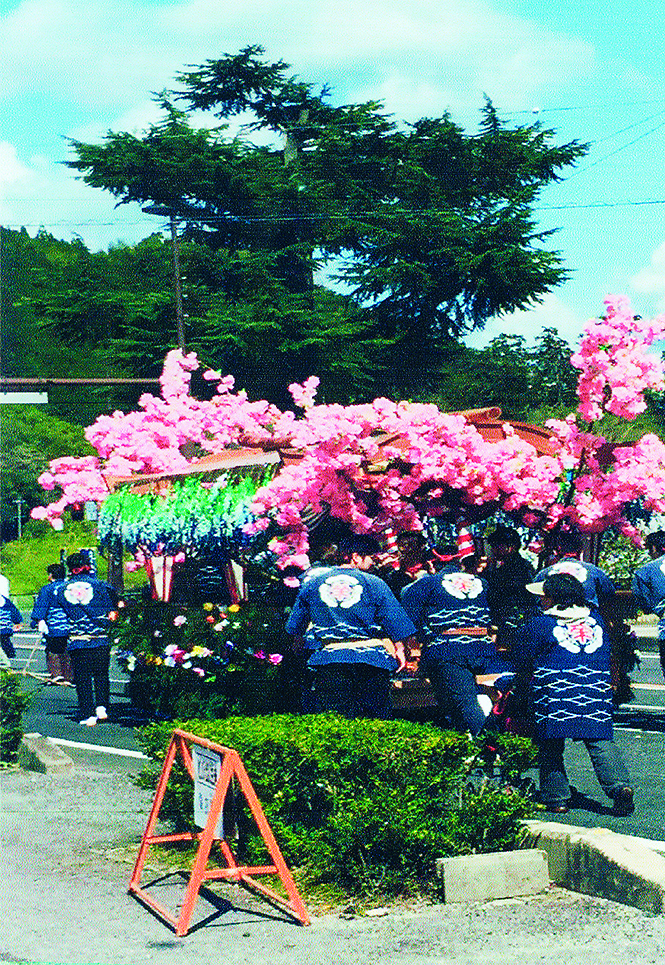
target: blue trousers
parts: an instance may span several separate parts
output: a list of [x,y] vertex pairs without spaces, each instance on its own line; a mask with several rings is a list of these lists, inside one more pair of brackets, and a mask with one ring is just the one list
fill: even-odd
[[360,717],[386,719],[391,717],[391,675],[389,671],[365,663],[337,663],[314,667],[314,687],[315,709],[317,713],[329,711],[337,713],[349,719],[355,719]]
[[451,647],[444,652],[439,650],[431,656],[426,653],[421,663],[422,672],[429,678],[440,710],[451,718],[454,727],[461,731],[468,730],[474,737],[481,731],[487,719],[478,702],[478,691],[475,678],[476,674],[490,673],[496,668],[497,656],[495,651],[477,651],[469,647],[460,647],[455,649]]
[[100,646],[96,647],[71,649],[69,653],[74,674],[74,680],[81,718],[85,720],[94,715],[97,706],[103,706],[108,709],[110,692],[109,670],[110,662],[110,646]]
[[[564,738],[538,738],[540,777],[540,798],[543,804],[556,805],[567,803],[570,799],[571,793],[563,759],[565,742]],[[614,798],[617,791],[629,785],[629,775],[627,769],[613,740],[597,740],[585,739],[584,742],[597,778],[602,789],[609,798]]]

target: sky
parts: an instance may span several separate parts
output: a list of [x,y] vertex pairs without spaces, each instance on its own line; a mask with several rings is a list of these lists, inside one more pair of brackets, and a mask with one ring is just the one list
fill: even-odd
[[662,0],[635,0],[629,5],[610,0],[559,0],[558,4],[519,0],[169,0],[0,0],[0,33],[5,51],[0,66],[0,225],[34,234],[41,228],[66,241],[78,235],[92,251],[120,241],[134,243],[164,225],[133,204],[115,208],[112,196],[83,184],[62,162],[72,157],[68,138],[98,143],[108,130],[140,133],[159,116],[152,94],[174,86],[176,72],[253,44],[263,45],[270,60],[284,59],[303,80],[331,87],[335,103],[380,99],[399,122],[449,114],[470,133],[476,131],[485,93],[509,124],[529,124],[536,120],[556,131],[557,142],[591,142],[589,153],[560,183],[546,187],[536,207],[538,227],[560,229],[548,245],[560,251],[571,278],[544,297],[542,305],[495,320],[466,341],[477,348],[502,332],[522,335],[530,342],[548,325],[574,344],[587,319],[601,315],[607,294],[628,295],[637,314],[647,318],[665,311],[665,32],[662,27]]

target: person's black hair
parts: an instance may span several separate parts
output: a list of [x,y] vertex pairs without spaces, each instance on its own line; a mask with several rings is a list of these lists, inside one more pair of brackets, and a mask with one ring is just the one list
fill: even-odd
[[519,549],[521,545],[521,538],[519,533],[516,529],[503,525],[497,525],[496,529],[488,536],[488,542],[491,546],[502,545],[510,546]]
[[47,574],[51,576],[56,580],[60,580],[64,579],[66,575],[66,571],[64,565],[60,563],[55,563],[47,566]]
[[578,553],[582,549],[583,541],[581,536],[578,532],[571,530],[564,530],[559,533],[557,539],[557,546],[560,551],[565,553],[570,552]]
[[417,542],[418,546],[423,547],[427,545],[427,540],[424,533],[420,530],[415,530],[411,531],[404,531],[398,534],[395,541],[398,543],[405,541],[412,541]]
[[661,530],[649,533],[645,536],[645,544],[648,549],[654,548],[656,550],[660,553],[665,553],[665,531]]
[[574,606],[587,606],[587,601],[583,584],[570,574],[558,573],[546,578],[543,587],[544,596],[551,600],[554,605],[564,608]]
[[88,556],[80,551],[75,553],[71,554],[67,557],[67,567],[70,572],[75,569],[80,569],[91,566]]
[[380,544],[376,538],[368,534],[360,534],[342,540],[339,547],[342,558],[346,561],[350,560],[353,555],[365,556],[378,554],[381,550]]

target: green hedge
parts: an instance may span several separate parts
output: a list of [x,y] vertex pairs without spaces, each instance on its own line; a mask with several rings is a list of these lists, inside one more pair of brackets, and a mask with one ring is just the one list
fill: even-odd
[[[351,894],[399,894],[432,886],[435,859],[439,856],[516,848],[522,819],[532,813],[532,804],[507,784],[533,763],[534,747],[524,738],[501,737],[502,776],[493,780],[477,780],[485,759],[483,745],[464,735],[406,721],[345,720],[334,715],[275,716],[180,722],[177,726],[239,752],[288,864],[303,869],[311,883],[333,883]],[[192,827],[192,782],[181,767],[173,770],[161,814],[181,829]],[[143,786],[155,786],[157,765],[162,763],[173,725],[155,724],[143,729],[138,737],[146,753],[156,762],[142,777]],[[263,859],[263,845],[246,813],[239,813],[235,847],[242,859],[252,863]]]
[[0,762],[7,764],[16,762],[18,748],[23,736],[21,721],[23,712],[31,702],[31,696],[20,689],[20,677],[12,672],[0,671]]

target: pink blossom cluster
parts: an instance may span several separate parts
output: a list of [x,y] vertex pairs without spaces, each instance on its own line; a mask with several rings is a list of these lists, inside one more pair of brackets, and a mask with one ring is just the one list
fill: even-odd
[[[306,511],[320,512],[326,507],[334,517],[346,520],[355,532],[380,532],[389,524],[401,529],[414,529],[421,526],[418,507],[414,499],[420,489],[434,484],[460,491],[469,506],[498,500],[508,511],[531,505],[547,505],[555,501],[560,489],[561,466],[557,458],[542,456],[507,425],[506,439],[489,444],[463,416],[443,413],[434,404],[398,403],[379,398],[370,404],[355,406],[313,406],[293,425],[291,443],[307,453],[299,464],[287,467],[257,494],[252,508],[259,517],[271,516],[279,525],[283,533],[269,545],[278,558],[280,568],[307,566],[308,535],[303,516]],[[399,446],[384,445],[385,469],[376,463],[380,438],[399,439]]]
[[649,322],[635,317],[628,299],[618,296],[610,296],[605,300],[606,314],[603,319],[589,321],[578,352],[571,357],[571,364],[580,370],[578,385],[580,415],[588,422],[596,421],[607,411],[627,419],[633,419],[647,408],[643,393],[648,389],[662,391],[665,387],[662,361],[657,355],[648,352],[648,348],[665,333],[665,313]]
[[314,405],[317,390],[320,380],[315,376],[310,376],[302,385],[295,383],[290,384],[288,388],[296,405],[301,408],[307,409]]
[[86,431],[86,437],[97,450],[99,457],[54,459],[39,480],[45,490],[51,491],[58,486],[62,497],[44,507],[36,507],[32,512],[33,518],[46,520],[57,528],[62,528],[61,517],[68,505],[88,500],[102,503],[110,491],[105,477],[123,477],[138,473],[169,473],[185,468],[191,462],[183,453],[183,447],[192,443],[211,453],[221,452],[229,446],[256,443],[272,438],[275,425],[283,420],[284,413],[266,401],[249,402],[244,392],[232,394],[233,379],[213,372],[205,373],[209,378],[219,381],[216,398],[202,402],[189,395],[191,372],[199,365],[194,354],[185,355],[178,349],[167,354],[161,379],[162,399],[147,393],[139,399],[139,410],[125,413],[119,411],[101,416]]
[[[203,377],[218,384],[213,400],[200,402],[189,394],[191,375],[198,363],[195,355],[174,350],[165,357],[161,397],[142,395],[138,411],[102,416],[85,432],[100,456],[54,460],[39,480],[47,491],[59,487],[62,494],[58,501],[32,511],[34,516],[58,525],[65,506],[90,499],[102,502],[108,492],[105,477],[150,472],[172,472],[188,465],[187,445],[213,454],[230,447],[263,443],[296,448],[304,454],[298,463],[287,466],[255,496],[253,532],[267,529],[271,520],[279,525],[280,533],[270,544],[281,568],[305,569],[309,562],[306,517],[325,510],[358,532],[421,528],[421,493],[456,491],[463,507],[492,503],[549,528],[565,518],[587,531],[598,531],[611,524],[633,533],[623,514],[626,504],[640,498],[647,509],[665,513],[665,446],[655,435],[648,435],[632,446],[610,447],[605,438],[579,426],[575,415],[550,422],[554,455],[541,455],[506,423],[504,440],[489,443],[462,415],[441,412],[435,404],[396,402],[381,397],[362,405],[316,405],[317,378],[289,387],[295,403],[303,412],[282,411],[265,401],[250,402],[244,392],[234,392],[233,378],[210,370]],[[632,419],[644,407],[644,390],[663,387],[662,368],[646,350],[665,330],[665,316],[637,327],[625,299],[609,298],[605,320],[590,323],[574,362],[580,369],[580,412],[587,423],[608,410]]]

